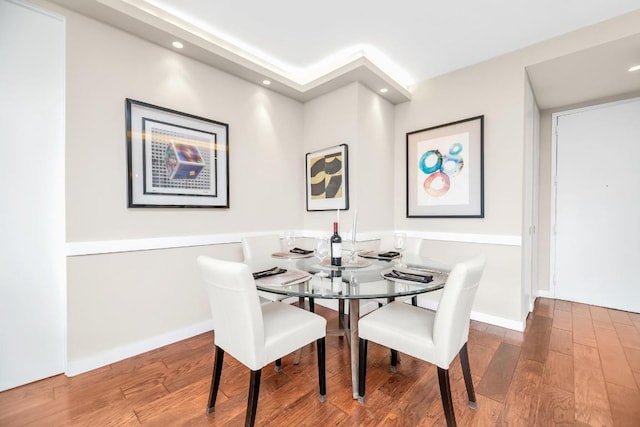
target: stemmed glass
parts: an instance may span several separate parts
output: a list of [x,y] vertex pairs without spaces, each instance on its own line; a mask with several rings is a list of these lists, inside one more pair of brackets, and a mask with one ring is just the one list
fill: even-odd
[[350,284],[349,293],[350,295],[354,295],[358,294],[359,290],[358,286],[359,282],[356,271],[352,271],[349,280],[349,286]]
[[314,250],[314,254],[320,261],[320,271],[316,274],[321,277],[321,282],[324,277],[328,277],[328,275],[323,269],[323,262],[329,255],[329,239],[323,238],[318,239],[316,246]]
[[288,251],[292,250],[295,244],[295,236],[293,232],[291,231],[286,231],[285,234],[285,241]]
[[[406,234],[404,233],[395,233],[394,236],[394,247],[401,255],[401,259],[402,257],[402,253],[405,249],[406,245]],[[404,267],[404,266],[400,261],[398,265],[400,267]]]
[[349,240],[351,248],[351,252],[350,261],[351,264],[357,264],[357,258],[356,237],[356,232],[354,228],[349,234]]

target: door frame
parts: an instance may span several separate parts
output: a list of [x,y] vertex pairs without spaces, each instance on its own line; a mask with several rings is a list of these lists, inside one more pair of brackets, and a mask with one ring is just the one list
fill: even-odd
[[525,110],[524,178],[522,241],[522,284],[523,288],[522,303],[522,313],[524,318],[533,311],[538,285],[538,231],[539,205],[539,162],[540,140],[540,112],[530,83],[527,79],[525,99],[526,103]]

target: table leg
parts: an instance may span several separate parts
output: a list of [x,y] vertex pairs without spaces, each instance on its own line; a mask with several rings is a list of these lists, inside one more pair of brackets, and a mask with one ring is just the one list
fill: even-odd
[[[300,363],[301,357],[302,348],[296,350],[294,358],[294,365],[298,365]],[[299,307],[300,308],[304,310],[305,308],[305,298],[303,297],[299,297],[298,305]]]
[[359,299],[349,299],[349,312],[350,334],[350,339],[351,343],[350,347],[351,357],[351,371],[352,381],[353,399],[358,399],[358,386],[359,344],[358,328],[359,312]]

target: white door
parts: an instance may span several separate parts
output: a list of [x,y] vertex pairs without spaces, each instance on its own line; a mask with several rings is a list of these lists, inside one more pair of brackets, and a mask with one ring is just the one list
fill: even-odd
[[3,158],[0,167],[0,391],[60,373],[65,369],[65,272],[64,109],[64,21],[22,2],[0,0],[0,152]]
[[632,311],[640,313],[640,99],[633,99],[554,115],[556,130],[556,177],[555,272],[555,298]]

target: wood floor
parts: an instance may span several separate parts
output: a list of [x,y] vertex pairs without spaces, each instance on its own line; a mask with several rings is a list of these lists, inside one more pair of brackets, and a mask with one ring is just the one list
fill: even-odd
[[[640,426],[640,314],[630,313],[556,300],[539,299],[523,333],[472,321],[468,347],[478,404],[478,410],[469,410],[459,360],[452,363],[451,378],[456,418],[460,426],[547,426],[551,425]],[[0,426],[239,426],[243,423],[247,396],[249,371],[227,355],[215,414],[207,416],[205,410],[213,361],[213,335],[208,333],[72,378],[58,376],[0,393]],[[264,368],[256,424],[267,426],[445,426],[435,367],[402,354],[397,374],[389,372],[388,350],[370,343],[367,382],[367,399],[364,406],[351,398],[348,345],[345,340],[330,335],[327,339],[327,402],[319,403],[314,346],[304,347],[300,365],[293,365],[293,354],[283,360],[283,371],[277,375],[271,366]],[[338,324],[335,312],[316,305],[317,311],[328,319],[330,328]]]

